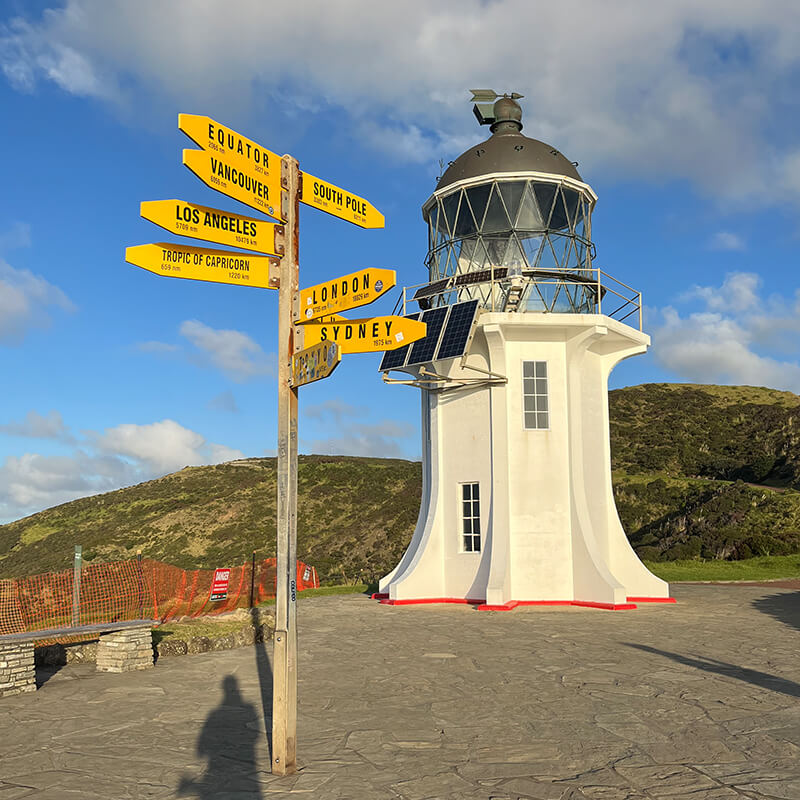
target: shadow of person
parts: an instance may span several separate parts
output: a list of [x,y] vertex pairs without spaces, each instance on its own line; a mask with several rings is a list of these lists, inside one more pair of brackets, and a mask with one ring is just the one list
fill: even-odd
[[700,655],[693,657],[662,650],[644,645],[633,643],[622,643],[629,647],[634,648],[644,652],[668,658],[678,663],[704,671],[709,672],[743,681],[767,690],[778,692],[793,697],[800,697],[800,685],[790,680],[752,669],[739,666]]
[[782,592],[761,597],[754,600],[752,604],[757,610],[770,616],[791,627],[800,630],[800,592]]
[[260,800],[262,795],[257,776],[256,746],[261,734],[260,719],[253,705],[245,701],[240,692],[236,676],[228,675],[222,681],[223,698],[219,705],[208,715],[198,739],[196,749],[197,754],[207,759],[207,766],[203,776],[197,779],[182,777],[178,789],[178,796],[188,796],[206,800],[235,794],[238,799]]

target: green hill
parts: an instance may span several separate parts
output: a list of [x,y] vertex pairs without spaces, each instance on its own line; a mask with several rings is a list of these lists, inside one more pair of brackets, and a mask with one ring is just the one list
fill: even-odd
[[[82,544],[85,561],[104,561],[133,557],[139,547],[147,557],[188,568],[241,564],[256,550],[259,557],[275,556],[276,467],[275,458],[242,460],[214,466],[186,468],[176,473],[135,486],[67,503],[0,527],[0,578],[70,568],[74,544]],[[298,558],[316,567],[322,581],[369,580],[394,566],[407,545],[419,511],[421,464],[404,460],[300,455],[298,474]]]
[[[733,559],[800,552],[800,397],[789,393],[751,387],[650,384],[610,392],[612,462],[617,507],[631,542],[642,557],[652,560],[694,558]],[[194,467],[139,485],[61,505],[0,527],[0,577],[66,569],[71,565],[73,544],[83,544],[85,559],[101,561],[132,557],[140,547],[146,556],[185,567],[208,567],[245,562],[255,548],[261,558],[275,554],[275,459],[247,459],[209,467]],[[392,568],[408,544],[420,506],[421,464],[402,460],[301,455],[298,474],[298,557],[315,566],[323,582],[372,581]]]

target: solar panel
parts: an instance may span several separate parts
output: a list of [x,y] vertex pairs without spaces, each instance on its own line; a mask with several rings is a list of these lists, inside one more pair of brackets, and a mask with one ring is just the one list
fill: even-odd
[[493,279],[498,280],[506,277],[508,269],[499,267],[492,270],[488,269],[470,272],[459,275],[455,279],[454,286],[461,286],[491,281]]
[[418,364],[432,361],[439,342],[439,338],[449,307],[445,306],[425,311],[421,319],[427,326],[426,336],[412,344],[407,365]]
[[428,362],[440,359],[453,358],[463,355],[469,343],[474,322],[478,309],[478,299],[436,308],[425,311],[420,317],[419,313],[409,314],[406,318],[423,320],[427,326],[426,336],[418,341],[392,351],[385,352],[380,367],[380,372]]
[[464,354],[468,342],[478,305],[478,299],[458,304],[452,306],[436,357],[437,359],[444,359],[458,357]]
[[412,299],[415,300],[437,294],[446,289],[451,279],[448,277],[421,287],[416,291]]
[[[404,365],[411,343],[393,350],[385,351],[379,370],[384,371],[401,367]],[[417,320],[421,314],[413,313],[405,317],[408,319]]]

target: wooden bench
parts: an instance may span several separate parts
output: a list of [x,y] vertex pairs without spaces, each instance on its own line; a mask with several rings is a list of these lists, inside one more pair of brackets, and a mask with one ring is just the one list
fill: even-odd
[[97,656],[97,670],[109,672],[125,672],[153,667],[152,628],[157,621],[140,619],[134,620],[83,625],[0,635],[0,697],[36,691],[34,656],[35,641],[76,636],[98,636]]

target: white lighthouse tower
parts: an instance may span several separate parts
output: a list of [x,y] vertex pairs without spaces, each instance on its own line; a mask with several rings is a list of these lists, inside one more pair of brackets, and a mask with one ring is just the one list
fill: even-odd
[[578,604],[613,609],[635,608],[638,602],[670,602],[668,584],[651,574],[634,553],[620,524],[612,492],[607,386],[610,372],[622,359],[645,352],[651,340],[641,330],[641,295],[594,266],[590,219],[597,197],[571,162],[551,146],[523,135],[519,96],[477,90],[475,107],[480,123],[491,125],[492,136],[452,161],[422,210],[429,228],[428,283],[403,290],[404,313],[427,322],[427,338],[385,355],[381,365],[386,382],[408,383],[422,389],[423,492],[419,517],[410,545],[396,567],[379,582],[383,603],[464,602],[490,609],[510,609],[521,604]]

